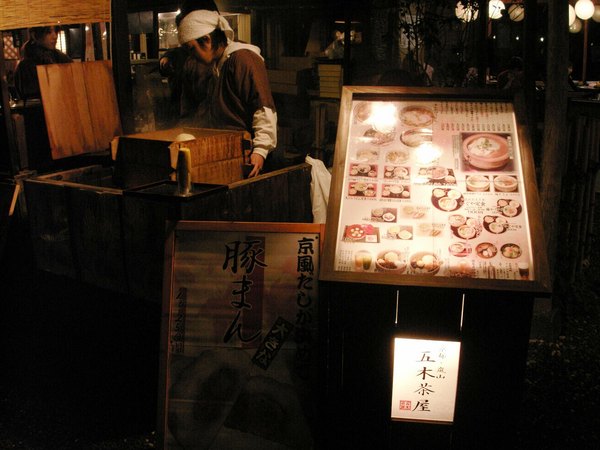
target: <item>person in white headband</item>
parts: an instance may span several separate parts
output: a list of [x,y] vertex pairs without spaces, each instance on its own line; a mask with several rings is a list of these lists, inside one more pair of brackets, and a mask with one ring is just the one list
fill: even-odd
[[[169,126],[193,126],[193,123],[187,124],[196,113],[200,105],[206,101],[208,84],[208,78],[213,74],[209,67],[198,62],[194,56],[183,46],[179,46],[166,50],[159,58],[159,74],[167,79],[170,95],[168,105],[171,121]],[[182,0],[179,13],[175,16],[175,22],[178,27],[185,16],[195,10],[202,10],[219,11],[214,0]]]
[[257,176],[263,168],[268,155],[274,150],[277,144],[277,116],[264,61],[257,46],[233,41],[234,33],[226,19],[216,11],[197,10],[189,13],[180,21],[178,29],[179,40],[199,62],[212,68],[213,75],[210,81],[206,108],[200,108],[195,119],[197,124],[213,128],[244,129],[251,133],[253,149],[249,159],[253,167],[248,177]]

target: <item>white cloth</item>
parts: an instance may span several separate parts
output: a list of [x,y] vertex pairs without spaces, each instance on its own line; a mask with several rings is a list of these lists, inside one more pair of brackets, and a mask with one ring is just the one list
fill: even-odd
[[328,202],[331,182],[331,175],[321,160],[306,156],[305,162],[311,165],[311,198],[313,218],[313,223],[326,223]]
[[253,149],[252,153],[258,154],[262,156],[266,159],[269,152],[273,151],[277,145],[277,114],[271,108],[263,107],[255,112],[253,119],[253,125],[254,137],[252,141]]
[[195,10],[186,15],[180,23],[178,29],[178,36],[180,44],[184,44],[191,41],[207,35],[216,29],[221,29],[226,35],[228,42],[234,41],[234,32],[227,20],[216,11],[202,10]]
[[223,54],[217,63],[212,66],[213,73],[216,77],[220,77],[220,71],[222,67],[225,62],[231,55],[233,53],[239,50],[245,49],[251,51],[260,57],[264,62],[264,58],[262,57],[260,48],[254,45],[238,42],[230,42],[225,48]]

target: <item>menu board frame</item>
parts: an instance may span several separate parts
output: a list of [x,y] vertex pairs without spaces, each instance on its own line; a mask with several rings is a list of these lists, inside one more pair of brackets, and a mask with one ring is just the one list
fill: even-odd
[[[332,173],[332,181],[328,209],[323,257],[321,263],[320,280],[325,281],[350,282],[373,284],[402,285],[412,286],[530,292],[542,295],[551,293],[551,280],[548,268],[545,243],[532,149],[528,130],[525,124],[525,111],[523,97],[517,93],[479,89],[351,86],[343,86],[340,104],[340,111]],[[499,102],[510,103],[513,109],[516,125],[515,133],[519,144],[514,150],[520,159],[523,197],[527,206],[523,212],[528,219],[531,268],[530,279],[498,279],[494,278],[454,277],[439,274],[435,276],[420,276],[406,273],[369,271],[337,270],[336,265],[336,254],[339,237],[345,224],[339,223],[343,213],[343,199],[349,189],[345,186],[349,147],[350,134],[353,117],[353,106],[359,101],[427,102],[432,101],[463,102],[478,103]]]

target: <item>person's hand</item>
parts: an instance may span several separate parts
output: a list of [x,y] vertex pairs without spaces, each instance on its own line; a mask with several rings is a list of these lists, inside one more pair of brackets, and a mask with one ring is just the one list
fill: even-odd
[[254,177],[258,175],[259,175],[262,170],[264,163],[265,159],[260,155],[253,152],[250,156],[250,162],[253,167],[251,171],[248,176],[248,178]]
[[163,56],[159,61],[159,68],[162,73],[166,74],[170,74],[174,69],[170,60],[167,56]]

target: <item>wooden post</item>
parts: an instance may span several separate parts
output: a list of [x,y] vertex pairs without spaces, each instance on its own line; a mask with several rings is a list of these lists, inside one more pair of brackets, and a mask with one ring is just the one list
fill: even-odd
[[524,75],[524,95],[527,106],[527,125],[529,127],[536,166],[539,162],[540,152],[540,140],[537,132],[538,112],[539,107],[538,105],[536,91],[536,80],[537,76],[535,63],[537,56],[538,41],[537,28],[538,17],[536,0],[525,0],[524,6],[526,13],[524,21],[524,34],[522,51],[523,61],[527,62],[523,65]]
[[112,1],[112,30],[111,37],[112,43],[111,47],[113,70],[115,81],[115,86],[118,100],[122,126],[124,134],[130,134],[134,132],[133,104],[131,70],[129,53],[129,49],[127,11],[127,0]]
[[554,273],[556,253],[559,208],[555,206],[560,204],[563,170],[567,146],[566,135],[564,131],[567,120],[567,106],[568,30],[567,9],[562,1],[548,1],[548,16],[547,57],[546,68],[547,76],[545,94],[545,114],[543,135],[540,192],[543,221],[546,227],[545,232],[550,273]]
[[583,43],[583,52],[582,73],[582,81],[585,85],[586,81],[587,70],[588,48],[588,25],[589,19],[583,21],[584,23],[583,28],[584,26]]
[[351,32],[352,24],[351,26],[352,14],[352,4],[347,6],[345,17],[344,28],[344,44],[343,67],[343,85],[347,85],[351,84]]
[[0,48],[0,83],[1,89],[0,96],[2,109],[4,113],[3,115],[8,143],[9,161],[11,174],[14,175],[20,171],[20,162],[19,155],[13,128],[12,118],[12,114],[10,106],[10,97],[6,75],[4,53],[4,46],[3,39]]
[[478,65],[478,83],[480,87],[485,87],[487,81],[488,63],[488,47],[489,23],[490,19],[488,17],[488,0],[484,0],[480,2],[479,17],[478,24],[479,22],[479,32],[478,57],[479,64]]

